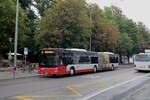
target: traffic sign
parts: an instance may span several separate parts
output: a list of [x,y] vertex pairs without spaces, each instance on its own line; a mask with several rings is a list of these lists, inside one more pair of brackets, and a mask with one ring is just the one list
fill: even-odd
[[28,48],[25,47],[24,50],[24,55],[28,55]]

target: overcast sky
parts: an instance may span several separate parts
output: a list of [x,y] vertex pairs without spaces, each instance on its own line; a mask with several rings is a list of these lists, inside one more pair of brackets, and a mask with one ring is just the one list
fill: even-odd
[[139,22],[139,21],[143,22],[150,30],[150,0],[87,0],[88,3],[95,3],[99,5],[101,9],[102,8],[105,6],[108,6],[115,5],[122,9],[123,13],[124,14],[129,18],[133,19],[135,22]]

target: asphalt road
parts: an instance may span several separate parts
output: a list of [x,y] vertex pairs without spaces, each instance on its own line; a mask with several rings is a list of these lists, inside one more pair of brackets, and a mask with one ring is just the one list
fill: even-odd
[[143,89],[149,87],[150,90],[150,85],[147,83],[150,81],[148,75],[150,73],[142,72],[137,72],[132,68],[127,67],[125,68],[119,68],[115,71],[108,71],[104,72],[92,73],[76,75],[72,77],[68,76],[59,77],[43,76],[39,76],[35,77],[18,79],[1,81],[0,84],[0,100],[142,100],[135,98],[140,96],[138,93],[144,90],[148,93],[150,93],[150,91]]

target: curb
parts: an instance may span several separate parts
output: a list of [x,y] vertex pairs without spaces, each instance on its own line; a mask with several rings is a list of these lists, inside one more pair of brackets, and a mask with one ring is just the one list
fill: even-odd
[[0,68],[0,72],[3,72],[8,71],[8,67],[7,69],[4,69]]

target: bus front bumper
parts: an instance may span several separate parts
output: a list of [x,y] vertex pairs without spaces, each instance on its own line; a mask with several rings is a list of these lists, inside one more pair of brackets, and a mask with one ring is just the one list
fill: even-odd
[[39,66],[38,70],[38,74],[47,75],[54,75],[58,74],[58,72],[57,68],[40,68]]

